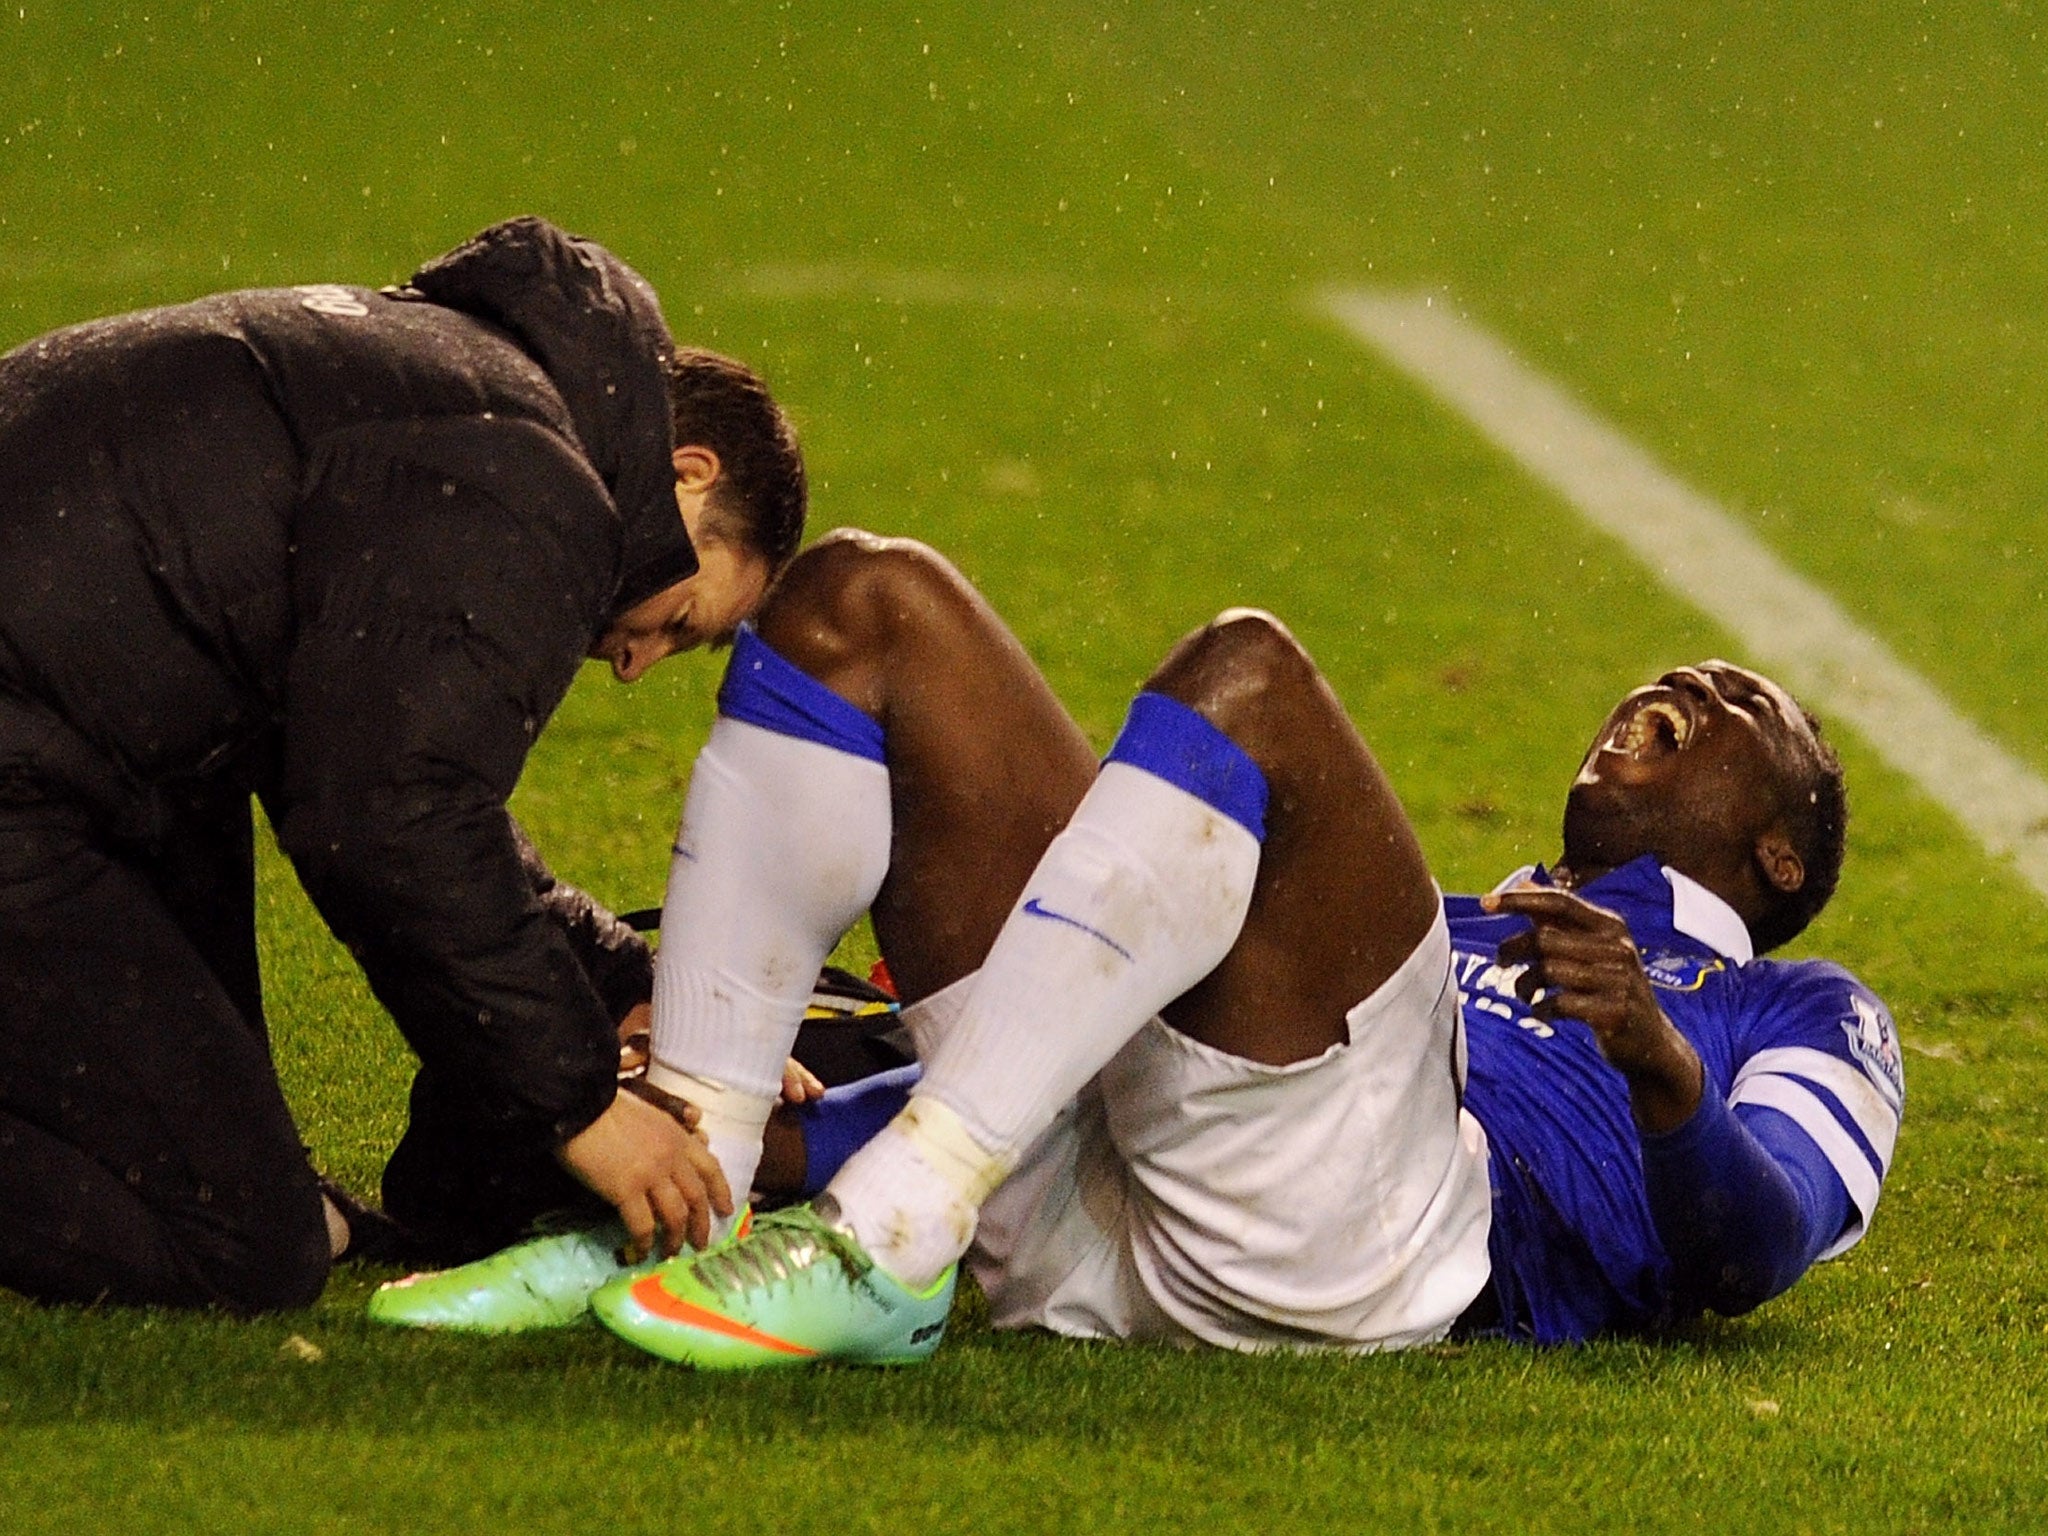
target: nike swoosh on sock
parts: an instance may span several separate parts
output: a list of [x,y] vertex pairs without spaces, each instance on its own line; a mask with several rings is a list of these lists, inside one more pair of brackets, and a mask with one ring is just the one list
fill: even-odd
[[1022,912],[1026,915],[1058,922],[1074,928],[1098,940],[1128,961],[1134,958],[1130,951],[1100,930],[1069,916],[1043,906],[1038,897],[1030,897],[1023,905]]

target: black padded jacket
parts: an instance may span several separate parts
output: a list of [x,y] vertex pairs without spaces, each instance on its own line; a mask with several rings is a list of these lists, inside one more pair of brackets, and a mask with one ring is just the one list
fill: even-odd
[[0,357],[0,798],[58,796],[83,805],[108,840],[145,847],[164,838],[183,783],[229,773],[258,794],[306,889],[425,1064],[470,1088],[479,1114],[512,1134],[561,1141],[611,1103],[618,1053],[610,1017],[525,878],[506,804],[533,741],[611,617],[697,568],[676,507],[665,371],[672,346],[653,291],[613,255],[534,218],[496,225],[389,291],[336,286],[238,292],[58,330]]

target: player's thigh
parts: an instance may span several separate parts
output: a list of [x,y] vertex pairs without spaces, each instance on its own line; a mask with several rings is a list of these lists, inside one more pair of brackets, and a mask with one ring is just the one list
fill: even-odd
[[1165,1011],[1170,1024],[1208,1045],[1259,1062],[1278,1064],[1307,1059],[1345,1038],[1345,1014],[1397,972],[1428,932],[1438,907],[1437,893],[1406,813],[1375,757],[1306,651],[1272,616],[1240,609],[1190,636],[1169,657],[1147,685],[1187,703],[1233,737],[1261,767],[1269,785],[1266,833],[1249,911],[1239,940],[1217,970]]
[[59,805],[0,811],[0,1106],[75,1148],[112,1174],[147,1207],[214,1297],[227,1305],[257,1307],[301,1301],[324,1273],[326,1248],[317,1187],[264,1043],[142,871],[100,846],[76,814]]

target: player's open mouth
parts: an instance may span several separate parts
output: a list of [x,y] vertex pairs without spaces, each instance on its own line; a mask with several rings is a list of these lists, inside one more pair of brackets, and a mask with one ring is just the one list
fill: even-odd
[[1668,699],[1654,698],[1645,701],[1629,716],[1620,723],[1608,744],[1608,750],[1621,752],[1636,760],[1665,755],[1683,749],[1693,729],[1691,718],[1679,705]]

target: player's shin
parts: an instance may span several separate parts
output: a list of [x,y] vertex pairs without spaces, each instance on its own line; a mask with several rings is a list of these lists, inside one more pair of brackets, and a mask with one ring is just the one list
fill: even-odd
[[1032,875],[973,985],[964,1012],[935,1048],[911,1104],[845,1166],[827,1188],[843,1220],[882,1267],[911,1288],[928,1285],[969,1246],[979,1206],[1058,1111],[1152,1016],[1210,972],[1231,949],[1243,924],[1257,871],[1266,795],[1264,775],[1235,742],[1195,712],[1163,695],[1143,694],[1094,784]]
[[889,785],[879,725],[778,655],[750,631],[743,631],[720,692],[720,715],[695,765],[673,856],[657,957],[649,1082],[700,1107],[704,1132],[738,1200],[744,1200],[758,1164],[763,1128],[779,1094],[782,1071],[818,970],[838,939],[870,904],[887,870],[891,823]]

